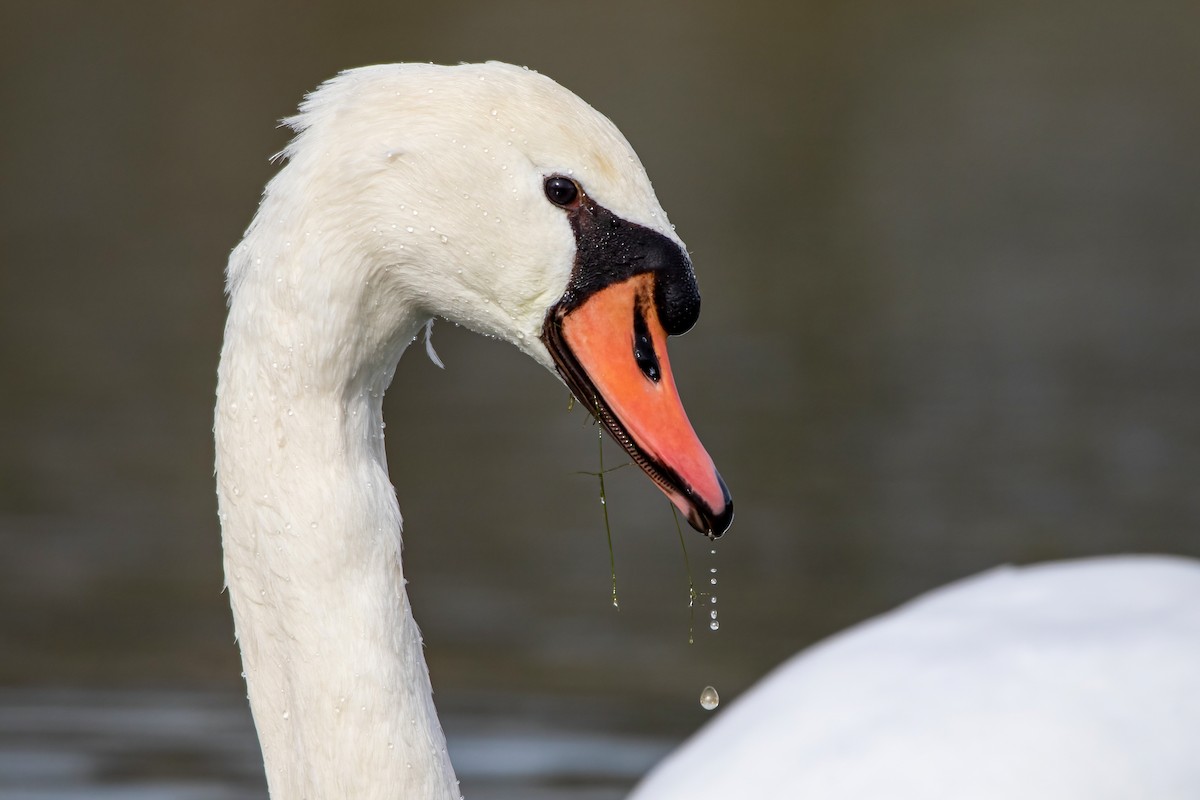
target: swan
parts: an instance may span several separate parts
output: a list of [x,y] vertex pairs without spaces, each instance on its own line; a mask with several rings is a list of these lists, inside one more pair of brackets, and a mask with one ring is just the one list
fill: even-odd
[[[216,476],[226,582],[272,798],[459,798],[402,573],[400,512],[389,480],[383,445],[382,397],[408,344],[436,316],[512,343],[565,382],[697,530],[714,538],[726,532],[734,515],[729,492],[682,410],[667,357],[666,339],[695,323],[700,301],[692,267],[633,150],[610,122],[550,79],[523,68],[489,65],[386,65],[346,71],[310,94],[288,123],[296,133],[227,269],[228,310],[215,411]],[[995,570],[932,593],[798,655],[732,704],[634,790],[636,800],[762,797],[848,798],[1195,798],[1200,787],[1200,566],[1183,558],[1101,559]]]
[[697,530],[715,539],[727,530],[734,515],[730,493],[683,411],[667,357],[666,338],[691,328],[701,301],[691,264],[633,149],[610,121],[547,77],[509,64],[383,65],[345,71],[309,94],[288,124],[295,132],[242,240],[230,254],[226,275],[228,310],[220,361],[214,426],[217,490],[225,575],[248,693],[272,798],[459,798],[459,790],[435,709],[422,643],[407,597],[401,559],[401,516],[386,466],[381,404],[402,352],[435,316],[510,342],[560,378]]

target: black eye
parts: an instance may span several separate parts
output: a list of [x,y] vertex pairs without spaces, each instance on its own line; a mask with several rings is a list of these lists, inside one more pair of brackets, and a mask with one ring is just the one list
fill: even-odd
[[580,191],[578,185],[571,179],[560,176],[553,176],[546,179],[544,183],[544,190],[547,197],[552,203],[564,207],[570,207],[575,204],[579,197]]

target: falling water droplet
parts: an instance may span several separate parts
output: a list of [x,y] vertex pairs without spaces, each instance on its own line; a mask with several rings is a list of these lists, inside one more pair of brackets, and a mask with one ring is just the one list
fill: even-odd
[[[709,627],[711,631],[717,631],[720,627],[718,619],[718,611],[713,607],[710,611],[710,620]],[[718,570],[715,566],[710,568],[710,584],[713,588],[717,586],[717,574]],[[715,605],[716,601],[715,588],[710,591],[709,596],[709,605]],[[710,549],[710,556],[715,557],[716,553],[716,549]]]
[[704,688],[700,695],[700,703],[701,707],[708,711],[714,710],[719,704],[720,700],[718,692],[713,686],[709,685]]

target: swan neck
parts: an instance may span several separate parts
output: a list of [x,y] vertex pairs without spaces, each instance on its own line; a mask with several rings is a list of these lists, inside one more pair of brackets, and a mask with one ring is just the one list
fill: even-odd
[[250,702],[263,751],[271,797],[280,800],[327,797],[387,798],[459,798],[434,704],[420,636],[409,605],[401,559],[401,515],[387,474],[381,403],[400,354],[424,321],[398,301],[388,331],[365,336],[349,323],[359,310],[354,294],[306,293],[306,259],[320,261],[301,247],[285,253],[254,233],[254,227],[232,257],[230,273],[240,275],[232,293],[219,374],[215,424],[217,480],[226,576]]

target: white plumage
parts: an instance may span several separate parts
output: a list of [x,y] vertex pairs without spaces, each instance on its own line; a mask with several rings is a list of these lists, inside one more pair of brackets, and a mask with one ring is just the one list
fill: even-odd
[[752,688],[652,772],[630,800],[708,800],[754,797],[836,800],[962,798],[973,800],[1183,800],[1200,797],[1200,565],[1184,558],[1130,556],[999,568],[931,592],[892,612],[860,624],[794,657]]

